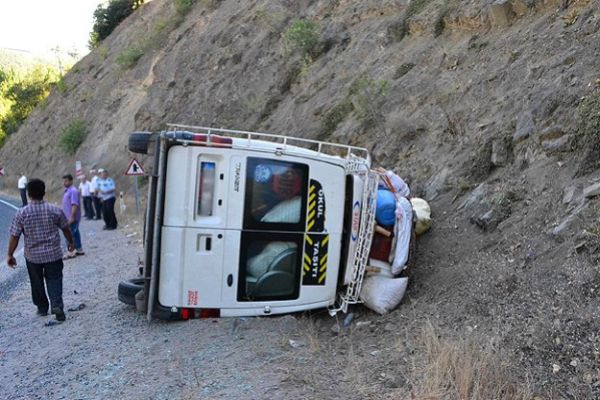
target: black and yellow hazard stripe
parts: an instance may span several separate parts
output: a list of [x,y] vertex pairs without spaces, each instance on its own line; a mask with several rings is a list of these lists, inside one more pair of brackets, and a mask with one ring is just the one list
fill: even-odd
[[312,181],[309,190],[308,206],[307,227],[307,231],[311,231],[314,226],[316,222],[316,211],[317,199],[316,186]]
[[326,281],[328,254],[328,247],[329,235],[319,234],[307,234],[305,237],[305,243],[302,274],[302,281],[303,285],[325,285]]
[[307,223],[307,232],[324,232],[325,214],[325,198],[322,186],[318,181],[311,179],[310,182],[308,194]]

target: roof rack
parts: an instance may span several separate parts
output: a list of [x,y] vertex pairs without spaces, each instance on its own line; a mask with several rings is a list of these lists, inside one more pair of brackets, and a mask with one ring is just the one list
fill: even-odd
[[208,135],[207,143],[211,142],[210,135],[224,135],[247,140],[247,147],[252,147],[254,142],[258,140],[270,142],[283,145],[277,150],[289,153],[297,153],[298,148],[314,151],[318,155],[323,155],[335,157],[339,157],[348,161],[347,165],[348,169],[368,169],[371,164],[370,154],[366,148],[321,141],[290,136],[235,130],[168,123],[169,131],[190,130],[194,133],[204,134]]

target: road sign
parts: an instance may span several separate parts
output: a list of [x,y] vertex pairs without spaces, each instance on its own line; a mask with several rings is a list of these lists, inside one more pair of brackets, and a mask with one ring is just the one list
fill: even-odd
[[130,163],[124,175],[133,176],[145,175],[145,172],[141,164],[134,158],[133,158]]
[[82,168],[82,164],[81,161],[76,161],[75,166],[76,172],[75,174],[77,178],[78,178],[84,175],[83,172]]

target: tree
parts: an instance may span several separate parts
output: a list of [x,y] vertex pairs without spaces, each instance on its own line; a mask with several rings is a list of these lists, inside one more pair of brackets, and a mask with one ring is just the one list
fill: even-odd
[[100,42],[110,35],[114,29],[136,9],[142,5],[145,0],[109,0],[108,3],[98,5],[93,15],[94,23],[88,44],[89,48],[92,49],[98,46]]

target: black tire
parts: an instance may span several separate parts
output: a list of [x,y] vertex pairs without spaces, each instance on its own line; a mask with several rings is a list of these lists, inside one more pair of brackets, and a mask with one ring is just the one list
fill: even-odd
[[152,134],[149,132],[134,132],[129,134],[128,147],[130,152],[141,154],[147,154]]
[[134,278],[124,281],[120,282],[118,288],[118,299],[122,302],[126,304],[135,306],[135,295],[140,291],[144,289],[144,278]]

